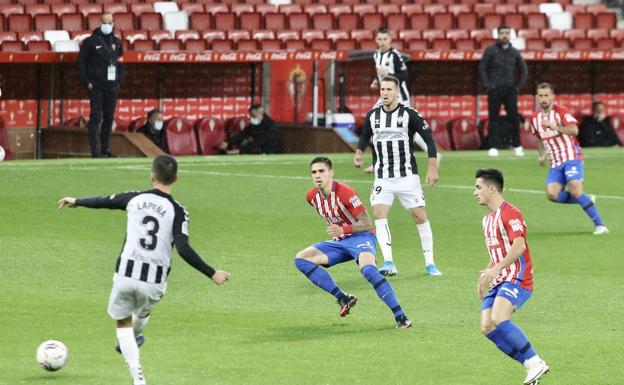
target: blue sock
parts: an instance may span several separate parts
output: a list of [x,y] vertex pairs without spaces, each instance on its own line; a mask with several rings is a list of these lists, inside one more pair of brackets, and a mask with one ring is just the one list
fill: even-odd
[[603,225],[603,223],[597,209],[591,200],[589,196],[583,193],[578,198],[578,202],[586,213],[590,218],[593,222],[595,226],[599,226]]
[[330,274],[323,268],[307,260],[299,258],[295,258],[295,265],[312,283],[334,296],[339,300],[346,297],[345,293],[337,287]]
[[362,274],[373,287],[379,297],[392,311],[395,317],[403,316],[405,314],[402,310],[391,285],[378,271],[374,265],[366,265],[361,270]]
[[507,355],[511,357],[511,354],[513,350],[508,344],[505,338],[501,335],[500,330],[499,331],[498,327],[485,336],[490,340],[497,346],[497,348]]
[[537,355],[535,351],[532,347],[522,330],[509,320],[506,320],[498,325],[497,328],[501,336],[512,350],[509,354],[510,356],[521,364],[523,364],[525,360]]
[[559,194],[556,200],[557,203],[569,204],[573,204],[578,203],[578,200],[571,195],[568,191],[564,190],[562,190]]

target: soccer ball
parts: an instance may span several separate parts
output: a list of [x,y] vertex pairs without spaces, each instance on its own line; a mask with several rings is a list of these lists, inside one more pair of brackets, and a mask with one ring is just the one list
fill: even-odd
[[56,371],[65,366],[68,358],[68,349],[62,342],[55,340],[49,340],[44,342],[38,347],[36,357],[39,364],[42,368],[48,371]]

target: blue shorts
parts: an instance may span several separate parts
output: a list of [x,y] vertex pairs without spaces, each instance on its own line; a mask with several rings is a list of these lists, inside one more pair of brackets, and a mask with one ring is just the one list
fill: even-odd
[[483,299],[481,311],[487,310],[492,308],[496,297],[501,296],[505,298],[511,302],[517,311],[531,296],[532,291],[523,288],[518,285],[507,282],[502,282],[490,290]]
[[376,239],[374,235],[368,231],[366,232],[358,233],[339,240],[326,241],[317,243],[312,246],[327,255],[329,260],[328,267],[334,266],[334,265],[352,260],[358,261],[359,255],[365,252],[369,252],[375,255],[376,253]]
[[583,169],[583,160],[570,160],[554,168],[551,168],[546,181],[546,185],[553,183],[557,183],[565,186],[569,181],[574,180],[584,180]]

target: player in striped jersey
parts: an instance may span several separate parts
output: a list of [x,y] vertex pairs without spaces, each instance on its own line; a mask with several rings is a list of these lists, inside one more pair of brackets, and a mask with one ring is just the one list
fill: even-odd
[[128,366],[134,385],[146,385],[145,379],[142,373],[138,347],[145,341],[141,333],[148,322],[150,313],[166,292],[168,275],[170,271],[173,245],[187,263],[208,277],[215,283],[220,285],[229,279],[229,273],[215,270],[204,262],[190,246],[188,227],[189,215],[185,208],[173,199],[171,195],[173,183],[177,180],[177,162],[173,157],[166,155],[155,157],[152,164],[151,181],[153,189],[141,192],[129,192],[103,197],[74,198],[66,197],[59,200],[59,208],[74,207],[103,208],[125,210],[127,214],[127,225],[126,236],[113,279],[113,285],[109,300],[108,315],[116,321],[118,345],[115,349],[121,352]]
[[319,242],[299,252],[294,259],[295,266],[314,284],[334,296],[340,306],[340,317],[346,316],[357,301],[355,297],[344,292],[336,285],[331,276],[323,267],[330,267],[340,263],[355,260],[366,280],[373,286],[379,297],[393,313],[397,328],[411,328],[411,322],[402,310],[391,285],[377,270],[375,264],[376,241],[372,231],[370,219],[363,204],[354,190],[346,184],[334,181],[334,174],[331,160],[324,157],[317,157],[310,162],[311,177],[315,186],[307,192],[306,199],[328,224],[327,233],[332,237],[331,241]]
[[593,222],[595,227],[593,234],[606,234],[610,231],[604,224],[594,203],[595,197],[589,196],[583,192],[583,155],[576,138],[578,134],[578,122],[569,112],[567,108],[554,103],[555,94],[553,85],[546,83],[540,83],[537,88],[537,100],[541,108],[532,116],[531,125],[533,134],[537,136],[540,165],[544,166],[546,161],[546,154],[550,159],[550,170],[546,182],[546,188],[547,198],[553,202],[565,204],[579,204]]
[[525,366],[527,373],[523,383],[537,385],[541,376],[549,371],[549,366],[538,356],[521,329],[511,321],[512,315],[531,297],[533,290],[533,273],[531,256],[526,239],[526,224],[520,211],[504,199],[502,193],[504,182],[502,173],[495,169],[481,169],[476,172],[476,181],[474,195],[480,205],[487,206],[489,212],[483,219],[484,236],[490,259],[489,263],[481,273],[477,285],[477,293],[482,302],[480,327],[482,333],[496,345],[501,351]]
[[415,135],[419,134],[427,144],[428,154],[428,167],[426,183],[432,186],[438,181],[438,168],[436,147],[429,127],[426,122],[415,109],[401,105],[398,100],[398,92],[399,80],[392,76],[386,76],[381,82],[380,89],[383,105],[372,110],[367,114],[365,125],[354,159],[354,167],[360,167],[362,163],[362,155],[371,139],[376,156],[375,167],[375,180],[371,193],[370,201],[374,211],[376,233],[384,258],[384,264],[379,271],[385,275],[394,275],[398,273],[393,261],[390,232],[387,218],[393,201],[396,196],[404,208],[409,211],[417,226],[425,261],[426,270],[429,275],[436,276],[442,275],[435,266],[433,255],[433,237],[430,224],[426,214],[424,197],[413,152]]

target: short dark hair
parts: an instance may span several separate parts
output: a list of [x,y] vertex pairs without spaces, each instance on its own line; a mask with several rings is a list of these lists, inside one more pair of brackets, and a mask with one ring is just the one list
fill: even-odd
[[385,75],[381,80],[382,82],[386,81],[387,82],[393,82],[398,88],[400,84],[400,83],[399,79],[396,77],[392,75]]
[[497,31],[498,32],[499,32],[504,29],[509,29],[510,31],[511,27],[505,24],[502,24],[498,26]]
[[168,155],[160,155],[155,158],[152,165],[152,171],[157,181],[165,185],[171,185],[176,181],[177,177],[177,161],[172,156]]
[[536,88],[536,90],[544,89],[548,88],[549,89],[554,93],[555,91],[555,87],[551,83],[545,82],[541,82],[543,83],[538,84]]
[[248,112],[249,112],[263,108],[264,107],[260,104],[258,103],[254,103],[252,104],[251,104],[248,110]]
[[322,163],[326,165],[330,170],[333,169],[332,161],[329,158],[321,156],[317,156],[319,157],[315,157],[309,164],[310,168],[315,164],[318,163]]
[[384,26],[380,27],[376,32],[376,35],[381,33],[385,34],[389,34],[389,30],[388,27]]
[[147,117],[148,120],[152,118],[154,114],[161,113],[162,115],[162,111],[158,109],[153,109],[148,112]]
[[491,168],[492,169],[478,169],[475,174],[475,178],[480,178],[484,180],[486,184],[494,184],[499,192],[502,192],[504,185],[504,180],[502,172],[500,170]]

